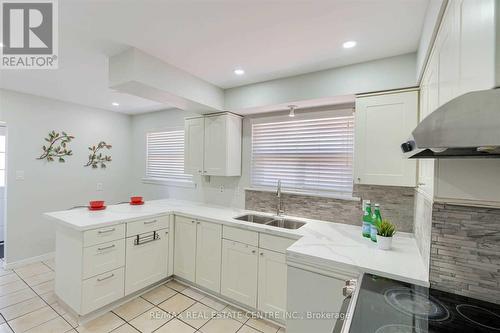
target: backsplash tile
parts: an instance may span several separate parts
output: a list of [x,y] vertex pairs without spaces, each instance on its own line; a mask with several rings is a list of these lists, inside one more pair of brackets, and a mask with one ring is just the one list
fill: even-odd
[[462,206],[434,203],[433,210],[430,275],[431,287],[500,304],[500,209]]
[[[352,225],[361,225],[362,212],[361,209],[361,201],[354,201],[331,198],[283,193],[283,199],[286,214]],[[413,232],[413,220],[414,188],[387,186],[355,185],[354,190],[354,196],[369,200],[373,203],[380,203],[383,217],[388,219],[395,223],[399,231],[408,232]],[[276,213],[276,208],[277,200],[274,192],[259,191],[253,190],[246,190],[245,199],[245,209],[272,213]]]

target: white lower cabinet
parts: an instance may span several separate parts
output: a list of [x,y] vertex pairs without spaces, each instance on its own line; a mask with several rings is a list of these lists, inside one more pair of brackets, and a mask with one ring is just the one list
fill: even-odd
[[91,312],[115,301],[123,297],[124,295],[124,267],[84,280],[82,284],[82,303],[81,314],[83,315]]
[[196,258],[196,220],[180,216],[175,216],[174,255],[174,274],[189,281],[194,282],[195,280]]
[[258,309],[261,311],[280,314],[280,318],[283,319],[286,311],[286,303],[287,281],[286,277],[287,273],[286,258],[285,254],[267,250],[259,249],[258,290]]
[[230,298],[242,304],[255,308],[257,307],[258,251],[257,247],[225,239],[222,240],[222,263],[221,286],[221,294]]
[[356,273],[340,272],[332,274],[329,272],[311,271],[304,269],[291,266],[288,266],[288,280],[287,291],[288,289],[287,310],[292,315],[286,319],[286,329],[287,333],[302,333],[306,332],[323,333],[331,333],[335,327],[336,321],[335,315],[340,312],[344,299],[342,294],[342,290],[345,285],[345,281],[356,278]]
[[196,284],[213,291],[219,293],[220,291],[221,266],[222,244],[222,225],[203,221],[197,221],[196,254],[196,276],[195,280]]
[[167,277],[167,270],[168,244],[168,229],[164,229],[134,236],[126,239],[125,292],[125,296],[146,287],[162,279]]

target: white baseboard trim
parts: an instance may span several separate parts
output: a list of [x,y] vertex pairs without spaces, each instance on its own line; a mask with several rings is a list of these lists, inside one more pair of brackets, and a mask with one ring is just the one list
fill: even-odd
[[4,261],[4,269],[12,269],[25,265],[41,261],[53,259],[55,256],[55,252],[52,252],[33,257],[28,258],[13,262],[7,262],[7,260]]

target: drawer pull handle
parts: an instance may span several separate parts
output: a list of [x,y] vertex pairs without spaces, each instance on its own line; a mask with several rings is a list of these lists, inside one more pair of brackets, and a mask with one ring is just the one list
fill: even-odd
[[97,249],[100,251],[101,251],[113,248],[117,245],[114,244],[112,245],[100,248]]
[[158,240],[160,239],[159,234],[155,231],[152,232],[154,233],[149,235],[141,238],[140,235],[135,236],[134,245],[141,245]]
[[156,223],[158,221],[156,220],[151,220],[153,221],[148,221],[144,222],[144,225]]
[[114,273],[112,273],[112,274],[106,277],[102,278],[97,278],[97,281],[100,282],[111,278],[114,277]]
[[116,230],[115,228],[110,228],[112,229],[103,230],[99,230],[98,233],[101,234],[112,232]]

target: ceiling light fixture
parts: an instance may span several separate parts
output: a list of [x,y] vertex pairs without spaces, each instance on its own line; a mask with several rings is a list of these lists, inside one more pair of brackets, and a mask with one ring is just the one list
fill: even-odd
[[298,107],[295,105],[289,105],[288,107],[290,111],[289,112],[289,117],[295,117],[295,109]]
[[3,48],[4,46],[4,45],[1,41],[0,43],[0,48]]
[[112,102],[111,104],[116,107],[118,107],[120,104],[116,102]]
[[355,41],[347,41],[343,43],[343,48],[352,48],[356,46],[357,44],[357,42]]
[[234,70],[234,74],[238,75],[240,76],[245,74],[245,71],[243,69],[239,68],[238,68]]

